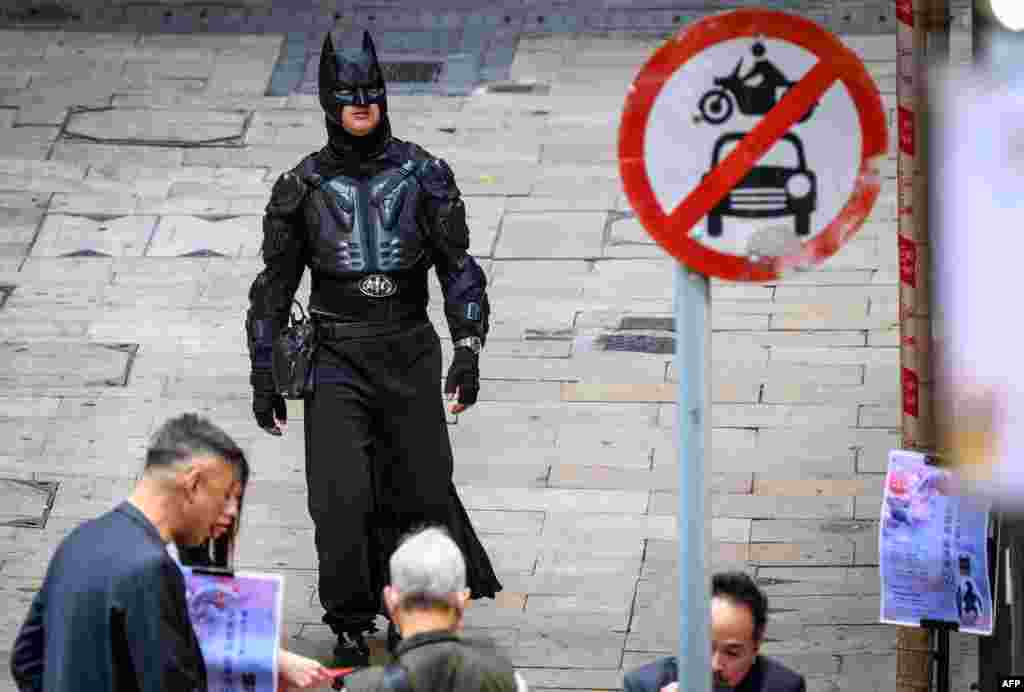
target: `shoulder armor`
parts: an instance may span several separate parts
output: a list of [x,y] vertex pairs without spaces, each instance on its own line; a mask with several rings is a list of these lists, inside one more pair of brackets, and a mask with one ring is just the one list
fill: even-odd
[[433,157],[422,161],[419,165],[419,172],[418,177],[425,190],[432,196],[441,199],[452,200],[460,196],[460,192],[455,182],[454,175],[446,161],[442,159]]
[[270,200],[267,206],[267,212],[276,214],[287,215],[296,211],[308,192],[308,185],[300,176],[293,171],[288,171],[279,177],[272,188]]
[[403,160],[411,160],[418,163],[433,157],[428,151],[414,142],[403,140],[396,138],[392,138],[392,142],[396,150]]

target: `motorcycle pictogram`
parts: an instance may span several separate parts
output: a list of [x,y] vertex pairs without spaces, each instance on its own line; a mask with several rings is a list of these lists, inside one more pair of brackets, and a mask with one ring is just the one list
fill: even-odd
[[[715,87],[702,95],[698,103],[699,110],[704,120],[713,124],[721,124],[730,118],[737,106],[742,114],[757,116],[767,114],[796,82],[790,81],[775,64],[764,57],[766,49],[763,43],[757,42],[752,47],[751,51],[755,58],[755,64],[744,76],[739,75],[743,64],[743,57],[738,61],[733,71],[727,76],[714,78]],[[810,118],[816,107],[816,102],[797,122],[804,123]]]

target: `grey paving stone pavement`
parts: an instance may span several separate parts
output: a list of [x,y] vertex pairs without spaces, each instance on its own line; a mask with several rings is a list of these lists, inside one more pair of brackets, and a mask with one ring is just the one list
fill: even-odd
[[[285,618],[290,647],[312,655],[329,655],[331,634],[319,622],[312,529],[305,505],[300,405],[291,404],[291,430],[280,440],[261,433],[250,419],[243,320],[248,285],[258,272],[261,215],[274,177],[322,142],[320,106],[304,90],[311,37],[322,31],[318,11],[284,18],[257,4],[203,18],[195,8],[105,7],[68,3],[81,30],[38,26],[46,17],[0,13],[12,28],[0,32],[0,435],[0,631],[0,657],[4,656],[58,540],[81,520],[106,510],[125,495],[139,472],[147,437],[167,417],[192,409],[210,416],[247,447],[256,465],[239,565],[286,574]],[[549,690],[620,689],[623,671],[676,647],[677,544],[676,391],[672,344],[672,262],[645,236],[620,188],[614,146],[620,110],[630,78],[670,26],[697,15],[654,1],[644,16],[615,1],[576,14],[524,2],[507,12],[516,39],[503,35],[504,17],[467,2],[463,10],[418,14],[393,3],[376,3],[383,42],[396,59],[440,60],[455,71],[459,51],[483,55],[462,85],[494,79],[543,82],[549,89],[525,95],[468,90],[447,97],[398,88],[390,103],[396,130],[450,160],[467,201],[474,245],[491,281],[493,336],[480,361],[484,382],[478,407],[450,420],[459,490],[507,588],[496,600],[472,606],[467,626],[506,647],[532,686]],[[887,165],[881,201],[857,239],[818,270],[760,286],[713,283],[712,386],[708,569],[739,568],[756,575],[769,593],[773,610],[766,649],[809,675],[809,690],[881,690],[895,673],[894,628],[878,625],[877,520],[886,452],[900,441],[894,165]],[[866,61],[893,109],[896,44],[892,34],[847,33],[844,38]],[[864,17],[844,19],[823,2],[807,4],[809,17],[867,27]],[[39,497],[55,482],[56,493],[42,529],[13,521],[30,515],[41,520]],[[358,6],[336,28],[371,19],[369,7]],[[601,350],[612,336],[640,350]],[[954,54],[967,55],[963,31],[954,35]],[[120,31],[97,28],[116,14]],[[437,298],[430,312],[445,335]],[[3,672],[0,690],[14,689]]]

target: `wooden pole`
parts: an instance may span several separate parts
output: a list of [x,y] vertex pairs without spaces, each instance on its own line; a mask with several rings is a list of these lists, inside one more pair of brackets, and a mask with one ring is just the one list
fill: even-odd
[[[896,0],[897,13],[898,125],[898,218],[900,355],[902,394],[902,444],[904,449],[933,453],[937,445],[934,421],[934,385],[932,357],[930,242],[928,216],[928,114],[926,70],[930,60],[949,60],[949,0]],[[900,692],[929,692],[931,677],[931,637],[928,629],[900,627],[897,633],[897,664],[896,689]]]

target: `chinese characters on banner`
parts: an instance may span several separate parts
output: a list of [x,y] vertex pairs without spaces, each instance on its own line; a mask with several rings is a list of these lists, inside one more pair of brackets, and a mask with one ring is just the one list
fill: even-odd
[[243,573],[228,576],[199,573],[186,569],[186,596],[191,619],[202,649],[207,671],[210,692],[275,692],[277,680],[277,657],[280,643],[283,588],[283,578],[278,575]]
[[958,481],[949,470],[929,465],[921,453],[896,450],[890,452],[881,512],[880,530],[881,622],[918,627],[922,619],[957,622],[961,632],[990,635],[993,627],[991,591],[988,574],[987,537],[990,500],[957,494]]

